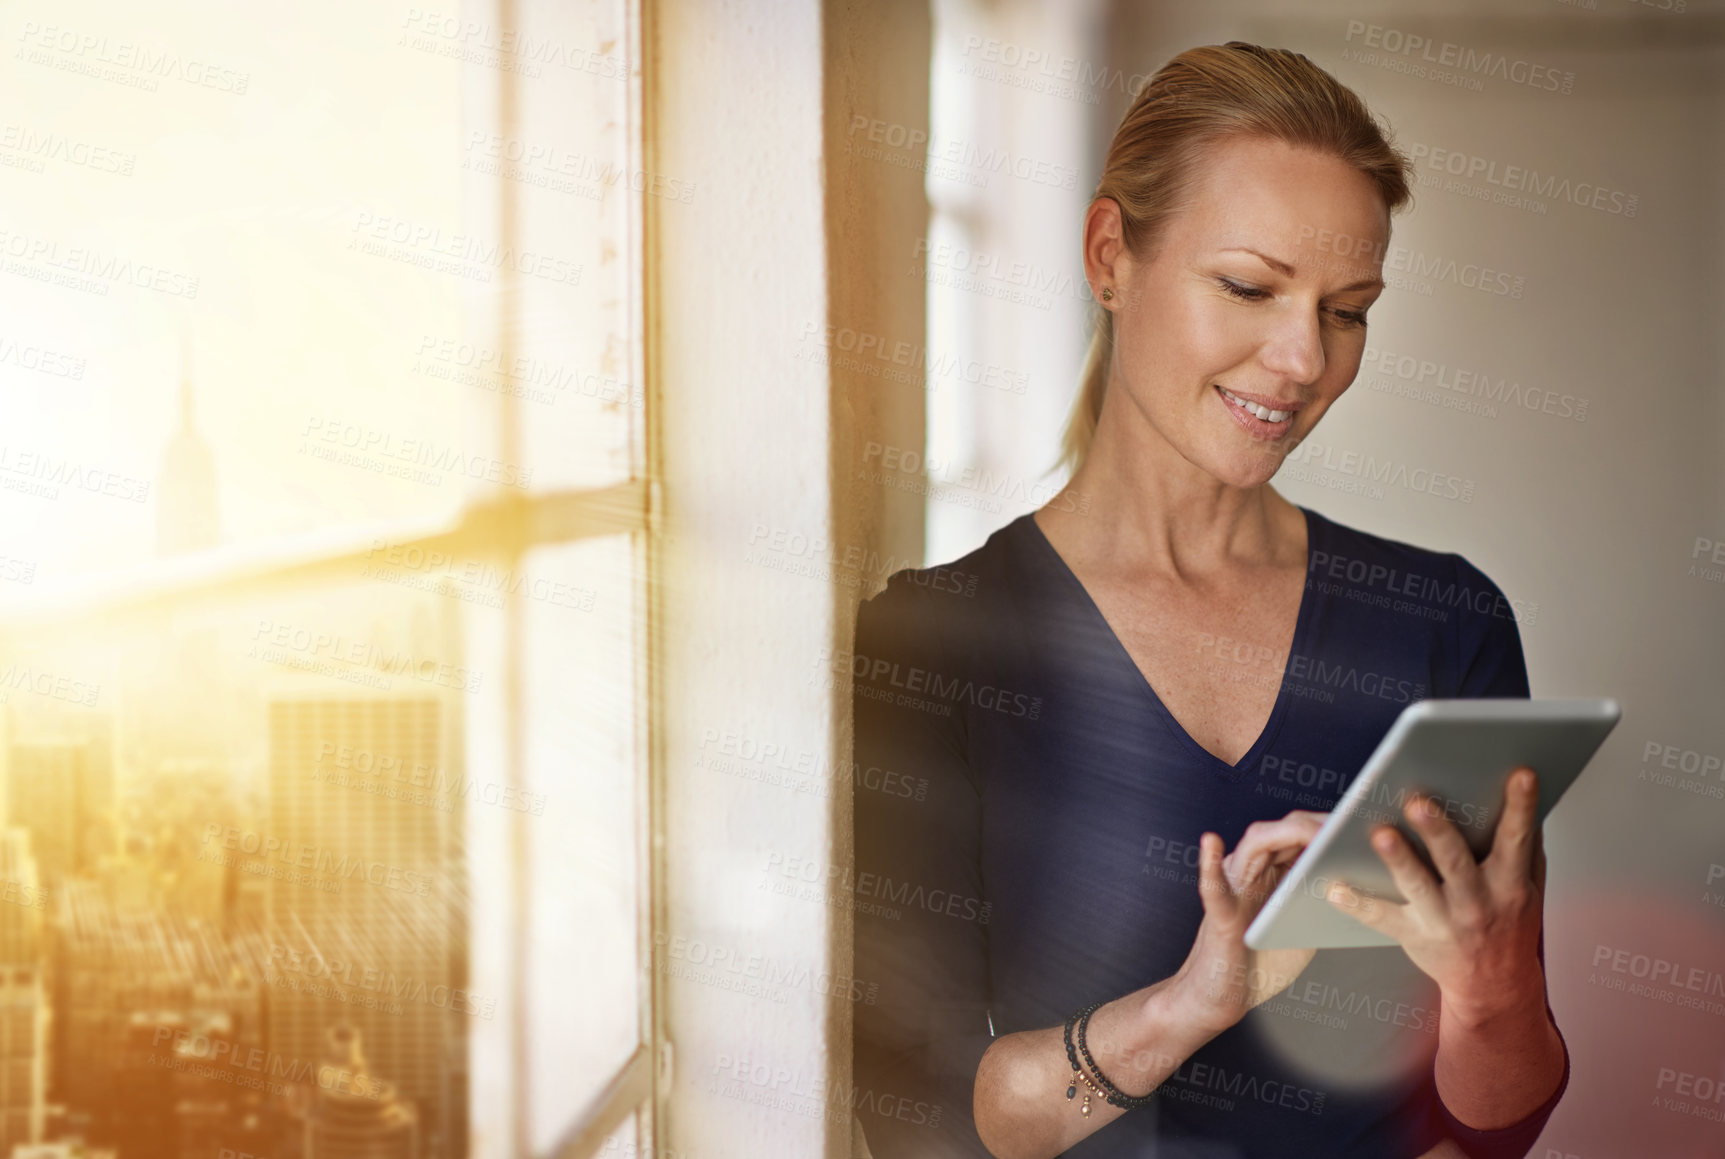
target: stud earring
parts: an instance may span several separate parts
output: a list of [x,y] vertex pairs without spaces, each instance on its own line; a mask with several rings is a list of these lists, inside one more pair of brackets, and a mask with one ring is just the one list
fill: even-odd
[[1101,292],[1100,296],[1103,301],[1111,301],[1115,295],[1111,288],[1104,288]]

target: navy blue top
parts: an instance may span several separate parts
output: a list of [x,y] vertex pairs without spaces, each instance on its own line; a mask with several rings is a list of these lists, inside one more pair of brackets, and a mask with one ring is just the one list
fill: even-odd
[[[1520,634],[1501,589],[1466,559],[1353,530],[1304,507],[1309,565],[1290,654],[1266,728],[1238,763],[1228,765],[1195,742],[1159,700],[1082,585],[1028,514],[995,531],[981,548],[946,567],[899,572],[858,611],[855,650],[834,667],[851,675],[855,726],[855,979],[877,988],[875,1001],[856,1005],[854,1076],[860,1118],[875,1159],[984,1154],[970,1111],[978,1062],[994,1035],[1060,1025],[1078,1007],[1127,995],[1178,971],[1203,919],[1197,886],[1199,834],[1213,829],[1232,850],[1248,823],[1302,808],[1328,812],[1407,703],[1430,697],[1528,697]],[[1162,1086],[1155,1105],[1126,1113],[1065,1153],[1076,1158],[1253,1159],[1299,1155],[1380,1159],[1420,1155],[1449,1133],[1474,1157],[1525,1156],[1568,1085],[1569,1057],[1557,1093],[1519,1125],[1475,1132],[1450,1116],[1435,1091],[1438,987],[1396,947],[1320,951],[1290,987],[1202,1047]],[[1238,666],[1242,680],[1266,679],[1264,667],[1220,641],[1214,662]],[[1077,1115],[1062,1086],[1039,1096]]]

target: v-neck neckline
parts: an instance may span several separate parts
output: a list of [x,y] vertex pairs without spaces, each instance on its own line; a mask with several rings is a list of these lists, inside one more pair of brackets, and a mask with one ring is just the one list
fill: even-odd
[[1019,517],[1028,525],[1028,533],[1053,566],[1080,595],[1108,639],[1112,642],[1117,658],[1126,665],[1169,730],[1194,757],[1221,771],[1230,780],[1236,780],[1252,767],[1278,733],[1292,698],[1289,689],[1289,676],[1295,657],[1301,655],[1316,598],[1309,580],[1321,516],[1302,505],[1296,504],[1304,517],[1307,535],[1306,564],[1294,635],[1269,718],[1250,748],[1232,765],[1197,742],[1166,705],[1124,645],[1095,600],[1034,519],[1034,512]]

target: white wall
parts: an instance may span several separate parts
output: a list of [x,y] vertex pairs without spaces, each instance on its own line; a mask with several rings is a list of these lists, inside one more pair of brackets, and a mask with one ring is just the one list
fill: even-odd
[[[894,155],[857,152],[856,118],[927,135],[927,9],[916,0],[873,3],[810,0],[733,0],[669,10],[652,33],[654,168],[698,187],[693,203],[657,214],[649,242],[649,291],[659,325],[649,344],[650,377],[663,388],[657,449],[664,484],[661,753],[666,823],[664,941],[656,956],[674,1062],[657,1156],[850,1156],[854,1137],[849,1086],[851,876],[848,665],[833,663],[850,649],[856,604],[920,550],[920,502],[913,493],[858,478],[867,445],[921,445],[922,388],[881,375],[880,351],[922,345],[923,299],[918,284],[895,277],[926,215],[919,175]],[[838,333],[871,336],[870,354],[846,353]]]
[[[657,71],[655,125],[658,169],[696,183],[700,193],[686,213],[662,213],[650,293],[657,298],[666,528],[663,671],[668,867],[664,997],[675,1056],[667,1137],[654,1142],[679,1154],[825,1154],[828,1127],[822,1116],[778,1114],[755,1102],[824,1076],[828,1047],[817,994],[801,991],[782,1004],[714,985],[734,976],[720,963],[751,956],[817,972],[831,967],[825,907],[767,892],[769,859],[828,863],[832,854],[825,799],[762,788],[758,782],[717,772],[702,733],[744,736],[792,751],[826,752],[832,728],[831,695],[809,680],[834,615],[826,588],[769,574],[745,563],[751,526],[758,522],[829,535],[826,371],[795,358],[792,347],[761,341],[775,317],[823,316],[826,297],[821,168],[820,5],[814,0],[685,5],[658,27],[649,67]],[[758,1067],[797,1077],[763,1085],[747,1077]],[[762,415],[772,415],[769,443]]]

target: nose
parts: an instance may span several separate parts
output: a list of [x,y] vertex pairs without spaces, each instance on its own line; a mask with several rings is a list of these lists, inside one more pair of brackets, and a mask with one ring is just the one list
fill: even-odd
[[1277,320],[1262,349],[1261,357],[1266,369],[1303,385],[1315,382],[1323,373],[1326,363],[1323,346],[1320,316],[1316,308],[1289,307]]

